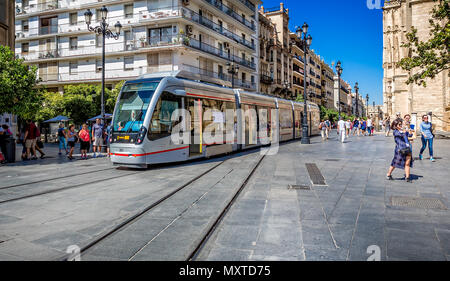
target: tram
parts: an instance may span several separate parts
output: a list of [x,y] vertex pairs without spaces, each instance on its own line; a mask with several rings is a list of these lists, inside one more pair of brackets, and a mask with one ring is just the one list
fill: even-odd
[[[135,80],[125,82],[116,103],[111,126],[110,159],[114,165],[136,168],[146,168],[151,164],[178,162],[224,154],[268,144],[268,140],[281,142],[301,138],[304,104],[236,89],[227,88],[177,77],[177,72],[146,74]],[[308,102],[309,135],[319,135],[320,110],[317,105]],[[207,133],[213,131],[207,139]],[[174,136],[183,138],[174,140]]]

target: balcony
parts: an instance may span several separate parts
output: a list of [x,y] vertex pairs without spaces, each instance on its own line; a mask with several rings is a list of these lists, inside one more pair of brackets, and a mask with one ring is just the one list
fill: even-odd
[[233,40],[236,42],[241,44],[253,50],[255,50],[255,44],[241,37],[225,28],[206,18],[198,14],[191,10],[186,8],[182,8],[182,16],[185,18],[204,26],[212,30]]
[[223,73],[218,73],[210,70],[204,69],[189,65],[185,64],[182,64],[179,69],[183,72],[181,72],[181,76],[186,76],[186,78],[197,80],[222,84],[224,84],[220,82],[227,82],[231,83],[232,79],[230,75]]
[[40,12],[50,10],[52,10],[60,8],[57,0],[50,0],[45,2],[36,4],[31,4],[27,6],[22,7],[16,6],[16,15],[20,15],[24,14]]
[[267,75],[263,74],[261,74],[260,77],[260,82],[265,84],[269,84],[273,83],[274,79],[271,77]]
[[187,37],[183,37],[182,40],[183,44],[190,47],[216,56],[226,60],[235,62],[246,67],[250,68],[254,70],[256,69],[256,67],[255,63],[245,59],[229,54],[223,50],[217,48],[208,44],[204,43],[192,38]]
[[253,12],[255,12],[256,6],[254,4],[247,0],[239,0],[239,2],[240,2],[250,9]]
[[[238,14],[233,10],[227,6],[220,2],[216,0],[202,0],[224,13],[230,16],[242,24],[254,31],[256,30],[256,28],[254,22],[250,22],[242,17],[242,16]],[[247,1],[245,0],[238,0],[241,1]],[[255,11],[255,9],[252,10]]]
[[39,28],[39,35],[44,35],[58,33],[58,26],[56,25],[53,25],[49,26],[43,26]]

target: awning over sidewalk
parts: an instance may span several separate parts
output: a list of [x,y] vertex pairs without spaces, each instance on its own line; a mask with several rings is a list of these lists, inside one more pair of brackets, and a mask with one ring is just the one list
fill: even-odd
[[71,120],[71,119],[65,116],[63,116],[59,115],[59,116],[53,118],[42,122],[45,123],[55,123],[67,121]]

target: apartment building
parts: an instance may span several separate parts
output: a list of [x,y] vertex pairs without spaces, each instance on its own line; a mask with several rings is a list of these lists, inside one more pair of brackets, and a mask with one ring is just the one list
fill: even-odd
[[[338,89],[339,81],[338,75],[334,75],[334,109],[338,110],[340,105],[341,112],[348,114],[352,114],[352,110],[351,87],[348,83],[341,78],[340,81],[340,89]],[[340,104],[339,106],[338,101]]]
[[322,105],[330,109],[334,108],[334,93],[333,95],[334,89],[334,72],[331,66],[325,63],[325,62],[322,58],[321,65],[321,70],[322,68],[321,75],[322,97]]
[[322,96],[321,67],[321,60],[319,56],[313,50],[309,50],[307,58],[308,61],[307,66],[307,84],[308,88],[309,100],[319,105],[323,104],[324,97]]
[[276,27],[269,18],[265,17],[261,10],[258,12],[259,18],[259,42],[260,52],[259,50],[260,60],[259,58],[260,66],[259,64],[260,69],[259,73],[260,77],[260,85],[259,92],[270,95],[274,95],[274,91],[277,86],[275,84],[277,80],[275,77],[274,69],[276,69],[276,60],[274,60],[274,50],[278,48],[281,44],[278,40]]
[[292,88],[295,98],[299,96],[303,97],[304,87],[304,46],[302,41],[298,39],[297,35],[294,33],[290,33],[291,45],[292,67]]
[[[179,76],[195,80],[253,91],[258,89],[259,79],[258,8],[259,0],[99,0],[16,0],[16,38],[15,51],[18,56],[24,58],[27,64],[38,66],[41,83],[50,89],[62,91],[64,85],[78,83],[100,83],[102,64],[101,58],[102,46],[102,37],[88,30],[84,18],[85,10],[90,9],[93,14],[92,26],[98,25],[101,19],[99,10],[104,5],[108,10],[107,21],[112,29],[118,20],[123,26],[119,39],[106,39],[105,44],[106,55],[105,68],[106,84],[111,87],[119,81],[135,78],[143,74],[165,71],[179,71]],[[232,65],[239,66],[238,72],[232,77],[230,70]]]
[[261,6],[259,11],[261,16],[269,20],[274,26],[274,31],[275,37],[271,45],[270,41],[268,46],[270,67],[269,71],[273,70],[273,75],[270,71],[270,76],[273,81],[270,89],[269,94],[277,96],[282,98],[291,99],[295,97],[292,88],[292,58],[290,52],[290,32],[288,27],[289,23],[289,10],[284,8],[284,4],[282,2],[279,7],[269,8],[265,8]]

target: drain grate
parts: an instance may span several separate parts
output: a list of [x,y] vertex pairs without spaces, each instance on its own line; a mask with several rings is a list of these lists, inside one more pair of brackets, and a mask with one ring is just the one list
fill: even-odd
[[308,171],[308,173],[313,184],[316,185],[322,186],[326,186],[326,183],[324,178],[316,164],[312,163],[309,163],[305,164]]
[[341,160],[339,159],[325,159],[326,162],[338,162]]
[[311,190],[311,187],[308,185],[289,185],[288,188],[290,190]]
[[393,206],[406,207],[416,208],[431,209],[440,209],[445,210],[447,209],[445,205],[441,200],[433,198],[424,198],[404,197],[392,196],[391,199],[391,205]]

